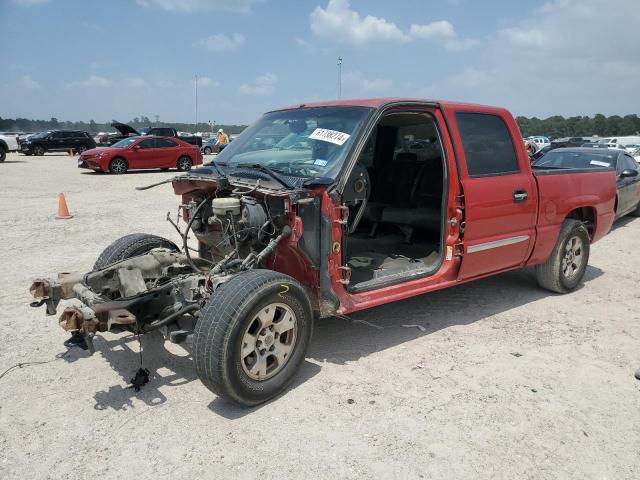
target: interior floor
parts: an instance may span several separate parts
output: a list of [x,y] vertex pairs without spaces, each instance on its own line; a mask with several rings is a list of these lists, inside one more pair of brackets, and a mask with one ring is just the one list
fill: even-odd
[[437,239],[430,240],[426,239],[421,239],[410,244],[406,243],[403,233],[381,232],[373,240],[365,233],[352,235],[349,239],[348,265],[351,269],[351,285],[356,289],[365,289],[368,285],[394,275],[403,275],[413,270],[429,270],[439,262],[439,243]]

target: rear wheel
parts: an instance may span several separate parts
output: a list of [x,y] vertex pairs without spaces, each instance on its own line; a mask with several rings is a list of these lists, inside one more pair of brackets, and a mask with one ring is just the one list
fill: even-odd
[[45,151],[45,150],[42,146],[38,145],[34,147],[33,151],[34,155],[40,156],[44,155]]
[[4,162],[5,161],[7,152],[6,151],[1,145],[0,148],[0,163]]
[[87,147],[84,145],[79,145],[75,150],[78,155],[80,155],[87,150]]
[[265,402],[282,392],[292,380],[303,360],[310,340],[313,326],[313,316],[310,301],[303,287],[294,279],[286,275],[268,270],[252,270],[237,275],[218,288],[201,311],[194,334],[194,346],[193,355],[198,375],[206,387],[221,397],[244,406],[252,406]]
[[543,288],[558,293],[566,293],[576,288],[584,276],[588,262],[590,247],[590,238],[587,229],[579,220],[568,219],[563,222],[558,240],[550,257],[546,262],[536,267],[536,277],[539,285]]
[[93,266],[93,270],[101,269],[116,262],[147,253],[154,248],[166,248],[175,251],[179,251],[179,248],[172,242],[162,237],[149,234],[136,233],[124,236],[115,241],[106,248],[100,255]]
[[183,156],[178,159],[177,163],[177,167],[179,171],[189,171],[192,167],[192,160],[187,156]]
[[117,158],[112,159],[109,165],[109,171],[114,174],[123,174],[127,172],[128,168],[128,164],[125,159],[120,157],[115,157]]
[[212,148],[210,147],[205,147],[204,150],[204,154],[212,154]]

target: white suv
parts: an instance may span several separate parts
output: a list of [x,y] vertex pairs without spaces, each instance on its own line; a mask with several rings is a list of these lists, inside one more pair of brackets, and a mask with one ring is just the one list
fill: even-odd
[[16,151],[19,149],[19,145],[18,134],[13,132],[0,132],[0,162],[4,161],[6,157],[6,153],[12,151]]

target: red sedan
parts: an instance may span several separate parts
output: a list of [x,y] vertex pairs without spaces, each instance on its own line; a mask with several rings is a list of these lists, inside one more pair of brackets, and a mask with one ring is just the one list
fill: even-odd
[[175,138],[170,138],[150,136],[143,136],[124,139],[107,148],[96,148],[83,152],[78,161],[78,167],[124,175],[129,170],[158,168],[163,169],[176,168],[181,171],[188,171],[195,165],[202,165],[202,155],[198,147]]

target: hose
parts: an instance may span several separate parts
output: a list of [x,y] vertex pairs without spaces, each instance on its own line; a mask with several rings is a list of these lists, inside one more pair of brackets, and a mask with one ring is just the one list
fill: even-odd
[[155,321],[143,327],[146,332],[154,331],[166,325],[177,319],[179,317],[185,314],[200,309],[199,305],[195,304],[191,304],[183,308],[178,311],[171,314],[161,319]]

